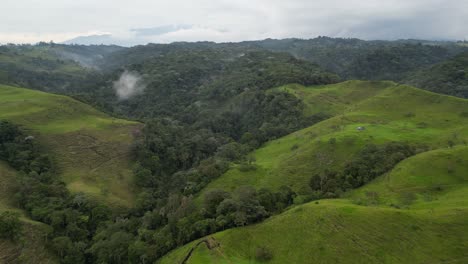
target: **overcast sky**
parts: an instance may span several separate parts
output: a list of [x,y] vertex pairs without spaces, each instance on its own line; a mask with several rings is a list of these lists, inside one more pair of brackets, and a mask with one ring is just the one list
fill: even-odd
[[60,42],[80,36],[108,34],[107,38],[115,42],[137,43],[209,40],[219,42],[291,37],[312,38],[320,35],[335,37],[355,37],[365,39],[396,39],[407,38],[430,39],[468,39],[468,0],[163,0],[6,0],[1,0],[0,31],[0,43],[34,43],[40,41],[51,41]]

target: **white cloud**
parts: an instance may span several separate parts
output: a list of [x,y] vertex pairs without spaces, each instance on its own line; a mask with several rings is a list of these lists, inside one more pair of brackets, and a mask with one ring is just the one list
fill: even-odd
[[13,43],[17,44],[26,43],[36,43],[41,41],[50,42],[48,41],[60,42],[80,36],[102,35],[109,34],[109,32],[93,31],[86,32],[74,32],[52,33],[26,32],[17,32],[19,33],[12,32],[8,32],[4,33],[0,32],[0,43],[6,44],[7,43]]
[[113,87],[117,95],[120,100],[126,100],[136,95],[143,93],[146,87],[143,83],[143,79],[138,73],[134,72],[124,71],[121,75],[118,80],[113,83]]
[[[369,39],[426,38],[463,39],[468,33],[466,27],[468,23],[468,1],[464,0],[291,0],[174,0],[170,1],[162,0],[99,0],[83,0],[79,1],[67,0],[4,0],[0,25],[8,25],[0,28],[0,42],[34,42],[40,40],[62,41],[67,36],[76,36],[80,32],[100,31],[111,32],[116,39],[125,40],[130,43],[152,41],[164,42],[208,40],[217,41],[237,41],[249,39],[296,37],[308,38],[321,35],[364,38]],[[129,29],[154,28],[160,27],[161,34],[154,36],[137,34]],[[175,26],[171,33],[167,25],[193,25],[179,28]]]

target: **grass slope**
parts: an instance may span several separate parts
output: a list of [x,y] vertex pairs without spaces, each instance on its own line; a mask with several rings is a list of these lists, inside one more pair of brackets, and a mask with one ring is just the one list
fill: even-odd
[[387,205],[391,204],[414,209],[429,209],[434,210],[460,208],[468,208],[468,147],[462,146],[453,148],[447,149],[441,149],[425,152],[409,158],[403,161],[399,164],[389,173],[380,177],[373,182],[346,195],[358,203],[366,203],[366,193],[373,192],[378,194],[378,198],[371,200],[374,205]]
[[74,192],[82,192],[105,200],[111,204],[129,206],[133,200],[130,164],[128,157],[131,140],[131,131],[141,125],[137,123],[113,118],[96,110],[90,106],[64,96],[50,94],[31,90],[0,85],[0,119],[8,120],[21,125],[37,138],[52,156],[61,171],[63,180],[67,183],[70,190]]
[[[220,243],[218,250],[211,250],[201,247],[197,248],[187,263],[261,263],[254,259],[256,248],[267,247],[273,254],[273,259],[267,263],[466,263],[468,258],[466,254],[468,227],[466,220],[468,213],[466,209],[457,212],[451,211],[418,211],[359,206],[346,201],[336,200],[334,201],[321,201],[318,205],[311,203],[297,207],[257,225],[229,230],[213,235],[214,239]],[[180,263],[193,243],[176,250],[162,259],[160,263]]]
[[[338,104],[336,112],[341,114],[313,126],[268,143],[253,153],[256,158],[257,170],[242,172],[235,166],[208,186],[202,193],[215,188],[231,190],[243,184],[274,189],[287,184],[300,193],[308,193],[308,182],[312,174],[326,168],[340,169],[350,157],[367,143],[378,144],[391,141],[404,141],[428,145],[430,150],[401,161],[393,170],[363,187],[344,194],[340,199],[322,200],[293,207],[283,213],[256,225],[228,230],[212,235],[209,239],[216,246],[208,248],[204,243],[197,246],[195,241],[170,253],[162,259],[160,263],[181,263],[192,248],[192,254],[186,263],[261,263],[254,258],[258,248],[264,247],[272,252],[273,257],[268,263],[466,263],[468,259],[468,221],[468,145],[468,119],[464,113],[468,108],[468,100],[439,95],[406,86],[389,85],[368,97],[345,106]],[[309,101],[317,91],[312,87],[308,88],[291,86],[287,89],[300,89],[302,98]],[[335,90],[337,94],[345,93],[348,85],[373,84],[353,81],[340,84],[342,88]],[[359,126],[367,127],[364,131],[355,130]],[[456,145],[448,148],[449,139]],[[330,143],[330,138],[336,138],[336,143]],[[334,87],[321,87],[326,90]]]
[[[436,150],[416,155],[401,162],[388,174],[361,188],[346,194],[344,199],[324,200],[294,207],[257,225],[229,230],[215,234],[210,238],[220,246],[210,249],[203,245],[196,247],[187,263],[262,263],[255,260],[255,251],[261,247],[267,247],[273,254],[273,259],[267,263],[466,263],[468,256],[466,249],[468,245],[468,165],[468,147]],[[174,251],[161,260],[161,263],[180,263],[196,242],[193,242]],[[366,196],[368,192],[378,193],[376,203]]]
[[[235,165],[226,173],[211,183],[202,191],[202,195],[212,189],[223,189],[231,191],[242,185],[249,185],[259,188],[265,188],[276,189],[283,185],[289,186],[299,193],[306,194],[310,192],[308,184],[311,175],[329,168],[340,169],[349,158],[366,144],[370,143],[379,144],[391,141],[404,141],[426,145],[434,149],[448,146],[448,140],[458,144],[465,144],[468,140],[468,119],[464,113],[468,107],[468,100],[435,94],[408,86],[379,84],[381,89],[371,90],[365,86],[372,86],[374,83],[352,81],[328,87],[318,87],[327,94],[331,91],[336,94],[342,93],[341,98],[352,98],[347,87],[353,87],[357,90],[361,84],[364,91],[371,91],[371,95],[367,97],[358,95],[356,103],[337,103],[330,111],[341,114],[312,126],[266,144],[253,153],[256,159],[256,170],[246,171],[239,170]],[[323,93],[319,93],[314,87],[305,88],[299,87],[306,101],[312,99],[307,111],[317,111],[311,109],[315,99],[323,97]],[[365,126],[364,132],[356,129],[360,126]],[[336,140],[334,144],[329,143],[332,138]]]
[[328,115],[335,116],[343,113],[346,108],[353,104],[355,104],[378,94],[387,88],[398,85],[396,83],[388,81],[382,81],[378,82],[374,81],[348,81],[335,84],[306,87],[298,84],[293,84],[271,89],[272,92],[279,91],[288,92],[294,95],[303,101],[305,105],[304,113],[307,117],[318,113],[323,113]]

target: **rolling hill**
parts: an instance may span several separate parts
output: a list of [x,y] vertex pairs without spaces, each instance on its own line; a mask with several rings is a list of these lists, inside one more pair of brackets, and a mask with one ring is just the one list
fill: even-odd
[[132,139],[132,132],[140,127],[138,123],[114,118],[102,113],[87,105],[65,96],[49,94],[42,92],[8,86],[0,86],[0,119],[7,120],[20,125],[39,141],[51,156],[57,165],[63,179],[72,192],[81,192],[104,200],[110,204],[115,205],[130,206],[133,201],[131,170],[131,165],[129,159],[129,149]]
[[[424,145],[433,148],[447,147],[449,141],[463,145],[468,139],[466,132],[468,124],[464,109],[468,109],[468,101],[461,99],[435,94],[414,88],[385,82],[374,87],[370,82],[349,81],[341,84],[306,88],[292,85],[287,88],[302,96],[309,106],[304,110],[309,112],[322,111],[333,113],[343,113],[308,128],[298,131],[280,139],[269,142],[253,153],[256,160],[256,170],[244,172],[235,167],[208,185],[205,191],[221,188],[231,191],[243,184],[260,188],[264,187],[276,189],[283,185],[289,186],[299,193],[309,194],[308,183],[311,174],[332,168],[341,169],[345,161],[365,145],[370,143],[379,144],[391,141],[401,141]],[[348,93],[354,89],[358,90],[361,85],[361,93],[366,93],[370,96],[352,96]],[[357,127],[364,127],[365,131],[358,131]],[[340,97],[349,103],[340,102]]]
[[[363,86],[362,92],[377,83],[353,81],[335,85],[315,87],[289,86],[276,89],[285,89],[301,97],[308,106],[304,111],[315,112],[314,106],[337,116],[268,143],[254,152],[256,170],[244,171],[235,166],[207,186],[198,199],[211,190],[220,189],[231,191],[242,185],[275,190],[284,184],[297,192],[296,203],[301,204],[311,191],[309,185],[311,175],[328,170],[343,170],[347,161],[369,143],[380,145],[391,141],[405,142],[420,147],[417,154],[398,163],[391,171],[360,188],[343,194],[340,199],[322,200],[294,206],[284,212],[256,225],[224,231],[191,243],[174,251],[162,259],[160,263],[261,263],[260,259],[272,258],[267,263],[448,263],[465,263],[468,258],[465,250],[468,245],[468,225],[465,220],[468,215],[466,191],[468,180],[467,175],[468,135],[467,100],[435,94],[408,86],[389,83],[377,85],[368,96],[360,96],[354,101],[347,88]],[[335,93],[331,109],[324,109],[318,104],[309,102],[323,101],[331,94]]]
[[[456,43],[408,40],[396,41],[367,41],[321,37],[313,40],[288,39],[216,44],[212,42],[156,44],[135,47],[62,45],[51,43],[0,46],[0,82],[12,86],[0,85],[0,119],[20,126],[20,132],[1,147],[11,167],[25,171],[17,163],[30,154],[28,175],[19,174],[4,163],[0,163],[0,212],[14,211],[19,213],[24,232],[18,241],[0,240],[0,262],[53,263],[59,261],[66,263],[138,263],[142,262],[185,263],[467,263],[468,231],[468,162],[468,100],[441,95],[385,80],[399,81],[438,93],[465,97],[466,48]],[[143,92],[123,100],[115,95],[115,81],[126,74],[134,76]],[[13,85],[72,96],[79,99],[20,88]],[[24,143],[22,153],[18,143],[10,156],[12,140]],[[145,124],[119,119],[115,116],[144,120]],[[341,78],[377,80],[336,82]],[[17,189],[15,177],[26,180]],[[82,102],[87,102],[111,115],[105,114]],[[67,194],[62,179],[73,195]],[[40,146],[40,150],[31,151],[31,146]],[[52,161],[40,158],[47,153]]]

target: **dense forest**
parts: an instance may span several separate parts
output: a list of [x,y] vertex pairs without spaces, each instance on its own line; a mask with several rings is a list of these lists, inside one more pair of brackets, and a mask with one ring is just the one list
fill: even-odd
[[422,70],[413,74],[413,75],[406,78],[405,82],[420,87],[425,87],[425,89],[438,93],[447,94],[464,98],[468,98],[468,53],[464,52],[450,59],[437,64],[427,69]]
[[[235,74],[247,73],[259,75],[263,67],[268,66],[271,70],[275,63],[279,65],[287,59],[286,53],[295,58],[296,62],[289,62],[297,67],[305,65],[306,61],[318,66],[323,70],[337,75],[341,79],[389,80],[417,85],[423,89],[434,89],[435,83],[424,80],[429,76],[421,71],[431,71],[438,76],[448,69],[444,64],[463,64],[463,54],[456,59],[456,55],[467,51],[468,47],[462,43],[415,40],[383,41],[368,41],[353,39],[319,37],[314,39],[293,39],[253,41],[234,43],[216,43],[210,42],[159,44],[151,44],[127,48],[116,46],[94,45],[90,46],[47,43],[40,43],[36,45],[4,45],[0,47],[0,82],[7,84],[11,84],[70,95],[80,94],[90,102],[112,100],[113,93],[105,83],[114,80],[125,69],[139,71],[152,79],[145,80],[153,86],[168,86],[173,85],[180,89],[190,90],[217,79],[221,82],[223,78],[236,78],[234,71],[244,70]],[[459,86],[440,87],[437,91],[452,95],[462,95]],[[444,80],[456,83],[457,76],[449,76],[445,73]],[[248,66],[248,59],[256,59]],[[284,75],[286,68],[279,69]],[[170,71],[165,67],[169,65]],[[292,79],[288,81],[300,81]]]

